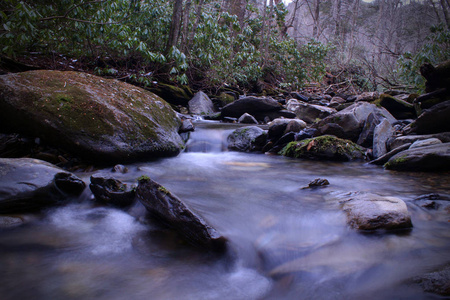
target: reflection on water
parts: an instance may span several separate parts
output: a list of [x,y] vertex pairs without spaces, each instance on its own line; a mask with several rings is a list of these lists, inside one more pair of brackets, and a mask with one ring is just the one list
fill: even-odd
[[[449,213],[443,202],[438,210],[427,210],[414,201],[417,196],[431,192],[449,195],[449,174],[402,173],[386,171],[379,167],[358,163],[311,162],[261,154],[248,154],[191,147],[179,156],[154,162],[129,165],[127,174],[112,173],[109,169],[101,171],[103,175],[114,176],[130,185],[136,184],[136,177],[146,174],[166,187],[197,211],[224,235],[228,237],[236,254],[234,259],[213,257],[199,253],[184,244],[175,234],[143,221],[143,208],[138,204],[127,211],[93,206],[87,198],[70,205],[49,210],[41,217],[23,226],[0,230],[0,263],[3,275],[0,290],[0,299],[362,299],[423,299],[429,297],[410,281],[412,277],[431,271],[450,261],[450,246]],[[348,228],[343,214],[333,195],[344,191],[367,191],[401,198],[407,202],[414,226],[411,232],[362,234]],[[224,131],[212,128],[205,132],[201,129],[190,137],[193,145],[198,139],[222,147]],[[324,188],[302,190],[310,181],[318,177],[327,178],[331,184]],[[91,174],[78,174],[88,181]]]

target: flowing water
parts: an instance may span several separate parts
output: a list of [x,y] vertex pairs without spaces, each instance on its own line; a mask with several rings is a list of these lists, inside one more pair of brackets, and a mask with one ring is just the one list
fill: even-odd
[[[201,123],[191,135],[186,151],[176,157],[151,162],[128,165],[129,172],[125,174],[112,173],[109,168],[94,173],[115,177],[130,185],[136,184],[136,177],[145,174],[162,184],[201,215],[230,241],[232,252],[223,258],[199,252],[182,242],[176,234],[160,228],[144,218],[144,208],[138,203],[127,211],[93,205],[88,188],[80,199],[74,199],[67,205],[50,209],[38,216],[29,216],[29,222],[22,226],[0,230],[0,263],[2,275],[0,299],[256,299],[434,299],[439,297],[424,293],[412,280],[415,276],[432,271],[450,262],[450,211],[445,200],[440,203],[441,209],[430,210],[422,207],[414,200],[417,196],[430,193],[450,194],[450,174],[405,173],[393,172],[359,162],[341,163],[298,160],[277,156],[222,151],[226,148],[226,137],[233,127],[216,123]],[[336,200],[336,194],[350,191],[364,191],[402,198],[407,203],[414,226],[412,230],[392,233],[379,232],[370,234],[359,233],[347,226],[345,216]],[[329,179],[330,185],[319,189],[300,189],[317,177]],[[79,173],[86,182],[93,173]]]

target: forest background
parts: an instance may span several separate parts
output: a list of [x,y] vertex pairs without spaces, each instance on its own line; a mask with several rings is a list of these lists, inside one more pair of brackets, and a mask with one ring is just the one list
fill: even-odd
[[162,82],[178,85],[188,85],[195,90],[201,89],[214,93],[226,87],[248,92],[259,92],[269,89],[298,90],[305,87],[334,86],[344,88],[347,93],[354,93],[370,90],[397,89],[420,92],[424,90],[424,82],[418,69],[425,61],[435,65],[450,58],[450,0],[376,0],[369,2],[358,0],[294,0],[286,5],[280,0],[141,0],[23,0],[3,0],[0,4],[0,64],[7,65],[80,70],[123,80],[146,87]]

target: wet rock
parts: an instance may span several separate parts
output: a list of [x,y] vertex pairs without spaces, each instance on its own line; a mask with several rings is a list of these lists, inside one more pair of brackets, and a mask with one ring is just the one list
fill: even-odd
[[411,218],[406,205],[404,201],[395,197],[388,197],[370,193],[355,192],[342,195],[339,196],[342,209],[346,212],[348,224],[352,227],[359,230],[393,229],[409,228],[412,227]]
[[342,129],[342,138],[348,139],[357,142],[361,133],[365,123],[371,113],[378,120],[387,119],[389,123],[394,124],[396,120],[388,111],[383,108],[378,108],[376,105],[365,102],[357,102],[349,107],[326,118],[314,125],[322,134],[331,134],[326,129],[326,124],[335,123]]
[[409,149],[413,149],[422,147],[427,146],[439,144],[443,143],[440,140],[436,138],[429,138],[431,139],[420,140],[416,141],[411,145]]
[[285,156],[297,158],[302,158],[318,160],[347,161],[364,159],[364,149],[358,145],[348,140],[340,139],[334,136],[325,135],[314,138],[297,141],[290,143],[280,151],[280,154]]
[[35,145],[34,141],[31,139],[23,137],[16,133],[10,134],[6,134],[0,133],[0,157],[9,158],[16,158],[25,156],[30,154]]
[[389,159],[398,153],[405,150],[409,149],[409,148],[411,145],[411,143],[407,143],[402,145],[375,159],[369,162],[371,164],[379,165],[383,165],[389,161]]
[[259,151],[263,148],[266,143],[267,133],[262,129],[256,126],[248,126],[250,127],[245,127],[237,129],[234,131],[227,137],[228,147],[229,150],[241,151],[242,152]]
[[264,118],[272,113],[276,113],[282,109],[282,107],[277,101],[272,98],[268,97],[259,97],[249,96],[237,100],[227,105],[222,108],[221,113],[222,118],[226,117],[237,118],[241,117],[244,113],[248,113],[255,117],[259,121],[264,121]]
[[413,105],[405,101],[403,101],[392,96],[386,94],[382,94],[380,97],[380,105],[386,109],[397,119],[412,119],[416,117],[416,113],[415,109]]
[[157,96],[141,88],[116,80],[102,78],[85,73],[40,70],[20,73],[12,73],[0,76],[0,127],[22,134],[39,137],[49,145],[62,148],[78,157],[97,162],[119,162],[177,155],[185,145],[178,133],[181,121],[169,104]]
[[419,140],[424,140],[432,138],[436,138],[440,140],[441,142],[446,143],[450,142],[450,132],[446,132],[444,133],[433,134],[427,135],[411,135],[401,136],[397,137],[389,143],[389,149],[393,149],[398,147],[404,144],[411,144]]
[[238,123],[253,124],[258,124],[258,121],[251,115],[247,113],[245,113],[238,119]]
[[302,188],[302,189],[313,188],[323,187],[328,185],[330,184],[328,180],[326,179],[320,178],[316,178],[308,184],[308,186]]
[[317,132],[317,129],[313,128],[306,128],[308,129],[304,129],[297,133],[295,137],[295,141],[300,141],[306,139],[312,138],[312,137],[316,136]]
[[[266,149],[265,152],[273,153],[277,153],[283,149],[287,144],[295,140],[296,134],[293,132],[288,132],[278,139],[276,143],[273,144],[271,149]],[[267,143],[266,146],[264,148],[268,147]]]
[[195,130],[194,124],[193,124],[191,119],[183,119],[181,125],[179,129],[179,133],[184,133],[191,132]]
[[416,134],[428,134],[446,132],[450,132],[450,124],[449,120],[450,112],[450,100],[449,100],[433,106],[430,108],[423,111],[420,115],[414,122],[409,125],[409,129],[405,131],[409,134],[413,133]]
[[200,91],[200,92],[196,93],[192,99],[188,102],[189,112],[189,113],[199,115],[208,115],[214,113],[215,111],[213,102],[211,100],[204,92]]
[[388,162],[384,165],[386,169],[404,171],[446,171],[450,170],[450,143],[442,143],[439,144],[410,149],[401,152],[390,158]]
[[124,174],[128,173],[129,170],[128,169],[126,166],[119,164],[117,165],[115,165],[112,170],[114,172]]
[[304,102],[291,99],[287,105],[287,109],[295,113],[298,118],[308,123],[312,123],[319,119],[322,119],[328,116],[337,112],[334,108],[331,108],[319,105],[311,104]]
[[269,123],[268,134],[268,139],[275,143],[277,141],[284,135],[287,133],[292,132],[298,132],[306,127],[306,123],[304,121],[297,119],[288,119],[279,118],[275,119]]
[[[360,134],[356,143],[364,147],[369,148],[373,147],[374,143],[374,134],[376,127],[385,119],[370,113],[372,114],[369,114],[364,124]],[[343,136],[346,134],[342,133],[340,134]]]
[[143,177],[139,181],[136,193],[137,199],[144,205],[151,216],[180,233],[189,242],[200,249],[217,252],[224,252],[227,248],[227,239],[222,236],[201,217],[193,211],[182,201],[161,185],[147,177]]
[[389,139],[391,139],[395,131],[391,124],[385,119],[384,119],[375,127],[374,131],[373,144],[373,156],[376,158],[380,157],[387,153],[387,143]]
[[443,296],[450,296],[450,266],[447,266],[442,269],[437,271],[425,274],[421,276],[416,277],[414,281],[422,287],[425,292],[436,294]]
[[90,183],[89,187],[95,198],[99,203],[106,204],[119,207],[125,207],[130,205],[135,202],[135,192],[132,188],[131,191],[127,186],[127,185],[116,179],[112,178],[99,177],[91,176]]
[[0,213],[25,212],[39,209],[60,203],[63,200],[72,195],[77,196],[83,191],[85,184],[77,177],[49,163],[35,159],[25,158],[0,158]]
[[19,226],[23,224],[24,222],[24,220],[18,217],[6,216],[0,216],[0,228],[9,228]]

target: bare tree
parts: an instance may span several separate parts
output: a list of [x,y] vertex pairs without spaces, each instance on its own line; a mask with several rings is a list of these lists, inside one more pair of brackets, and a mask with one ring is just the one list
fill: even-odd
[[167,42],[165,53],[168,54],[171,48],[175,46],[176,47],[178,40],[180,32],[180,28],[181,24],[182,16],[183,0],[174,0],[173,9],[173,11],[171,23],[169,34],[169,38]]

